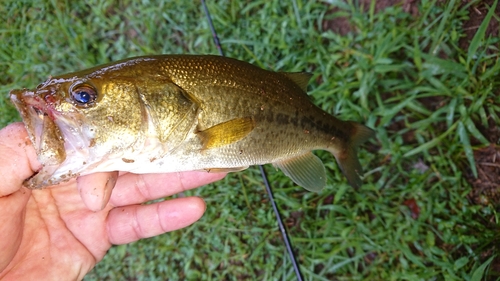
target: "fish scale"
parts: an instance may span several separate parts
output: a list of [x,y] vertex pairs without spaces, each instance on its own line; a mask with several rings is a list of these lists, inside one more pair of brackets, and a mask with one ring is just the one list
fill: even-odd
[[[271,163],[278,167],[296,183],[309,190],[318,191],[326,184],[325,168],[319,159],[310,152],[314,150],[327,150],[333,154],[351,185],[360,186],[361,167],[356,156],[357,147],[375,134],[372,130],[356,122],[339,120],[314,105],[305,92],[310,75],[306,73],[288,73],[267,71],[245,62],[224,57],[207,55],[161,55],[133,58],[51,78],[33,90],[11,90],[11,98],[22,116],[34,146],[40,146],[40,138],[56,138],[57,134],[39,132],[60,132],[60,141],[43,140],[44,148],[35,147],[39,158],[44,166],[36,175],[26,181],[25,185],[31,188],[40,188],[67,180],[72,177],[98,172],[119,170],[137,173],[161,173],[194,170],[206,170],[212,172],[239,171],[251,165]],[[44,164],[43,159],[51,159]]]

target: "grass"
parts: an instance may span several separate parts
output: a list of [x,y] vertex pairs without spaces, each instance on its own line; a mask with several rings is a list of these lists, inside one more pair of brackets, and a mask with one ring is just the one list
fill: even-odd
[[[486,25],[480,27],[467,49],[461,49],[459,41],[464,35],[462,24],[468,17],[467,9],[479,2],[445,1],[439,5],[434,1],[420,1],[418,16],[412,16],[397,5],[376,13],[374,4],[365,7],[366,12],[354,1],[255,1],[220,1],[208,3],[226,55],[277,71],[308,71],[313,73],[310,94],[315,103],[327,111],[344,119],[356,120],[376,129],[378,135],[360,150],[359,156],[366,173],[365,184],[358,190],[350,189],[330,154],[318,152],[328,170],[328,187],[318,194],[306,192],[271,167],[266,167],[306,280],[477,280],[498,278],[498,218],[495,205],[474,205],[467,196],[472,188],[465,176],[477,173],[474,152],[492,143],[485,131],[500,123],[498,36],[485,37]],[[200,2],[170,1],[161,4],[126,0],[116,3],[112,1],[8,1],[0,7],[0,127],[20,119],[7,98],[9,89],[24,87],[32,88],[52,74],[64,73],[131,56],[164,53],[216,53]],[[86,279],[188,280],[294,280],[294,274],[257,169],[253,168],[244,172],[232,174],[220,182],[187,193],[200,196],[207,201],[208,210],[199,222],[183,230],[125,245],[113,247]],[[341,16],[348,17],[352,31],[343,36],[324,29],[325,23]]]

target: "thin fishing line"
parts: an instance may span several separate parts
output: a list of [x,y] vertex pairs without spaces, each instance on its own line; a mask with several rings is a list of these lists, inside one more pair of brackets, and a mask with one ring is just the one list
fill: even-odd
[[217,33],[213,25],[213,23],[207,6],[204,0],[200,0],[202,1],[202,5],[203,7],[207,18],[214,42],[221,56],[225,56],[222,48],[220,44],[219,37],[218,39]]
[[[281,215],[275,201],[273,193],[268,180],[267,175],[263,166],[259,164],[259,168],[272,206],[277,219],[279,228],[281,232],[285,245],[293,266],[297,279],[297,280],[302,281],[303,279],[301,271],[296,259],[287,231],[284,225],[282,220]],[[206,4],[205,0],[201,0],[208,22],[209,26],[211,30],[213,39],[216,46],[221,56],[225,56],[215,29],[213,25],[212,19],[210,13]]]
[[263,178],[264,183],[272,205],[274,211],[277,218],[278,223],[285,245],[293,266],[297,279],[297,280],[301,281],[303,280],[301,271],[296,259],[287,231],[282,221],[281,215],[275,201],[274,196],[267,177],[264,167],[262,165],[258,165]]

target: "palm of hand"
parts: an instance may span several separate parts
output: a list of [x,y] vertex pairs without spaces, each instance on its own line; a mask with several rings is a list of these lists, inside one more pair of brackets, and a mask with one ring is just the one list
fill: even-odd
[[[17,280],[21,277],[25,279],[81,279],[105,254],[112,244],[124,244],[184,227],[198,220],[204,212],[205,205],[202,199],[194,197],[180,198],[148,205],[137,205],[146,201],[171,195],[222,178],[225,174],[212,174],[196,172],[167,174],[145,175],[123,174],[117,178],[116,185],[111,194],[112,186],[106,186],[106,182],[117,177],[118,173],[103,173],[86,176],[52,188],[32,191],[20,186],[23,180],[31,175],[39,167],[31,146],[18,145],[27,136],[21,125],[15,124],[0,131],[0,205],[4,211],[0,213],[0,262],[0,277]],[[168,183],[168,188],[161,188],[161,183]]]
[[[94,213],[84,206],[74,183],[61,188],[54,189],[49,192],[41,191],[30,191],[24,188],[9,196],[19,197],[19,201],[28,200],[26,208],[17,212],[14,223],[17,227],[15,231],[6,230],[1,232],[8,234],[4,240],[8,249],[2,248],[3,252],[10,252],[14,254],[12,261],[4,272],[5,276],[14,280],[20,280],[26,278],[32,273],[36,279],[51,279],[58,276],[72,276],[77,272],[79,280],[103,257],[106,251],[111,245],[107,238],[93,241],[94,237],[107,236],[105,228],[106,210]],[[10,263],[6,259],[3,263]]]

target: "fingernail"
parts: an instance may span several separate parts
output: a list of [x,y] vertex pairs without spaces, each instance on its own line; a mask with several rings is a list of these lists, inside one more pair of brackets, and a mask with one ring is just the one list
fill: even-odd
[[118,175],[118,173],[117,173],[108,177],[108,178],[105,185],[104,192],[102,197],[102,201],[101,210],[104,209],[109,201],[112,191],[116,183]]

